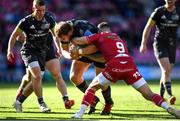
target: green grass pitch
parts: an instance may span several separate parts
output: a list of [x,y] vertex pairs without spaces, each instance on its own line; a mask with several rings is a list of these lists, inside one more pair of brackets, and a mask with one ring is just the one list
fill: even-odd
[[[70,109],[65,109],[61,96],[54,84],[43,84],[43,92],[45,101],[51,109],[51,113],[41,113],[38,107],[38,103],[37,102],[36,97],[33,93],[23,104],[23,113],[16,113],[14,108],[12,106],[13,101],[15,100],[15,96],[18,85],[16,84],[5,84],[0,83],[0,120],[27,120],[25,119],[32,120],[72,120],[71,117],[79,108],[82,98],[83,94],[74,86],[72,84],[68,84],[68,91],[69,97],[75,100],[75,105]],[[131,87],[121,82],[122,83],[117,83],[112,85],[112,97],[114,101],[114,105],[112,109],[112,114],[108,116],[101,116],[100,113],[103,107],[104,101],[101,94],[101,90],[96,93],[100,98],[101,102],[97,104],[97,109],[95,113],[91,115],[86,114],[82,117],[86,120],[140,120],[138,121],[147,120],[177,120],[169,114],[164,110],[156,106],[151,102],[147,101],[142,97],[140,93],[139,93]],[[176,104],[173,106],[180,109],[180,80],[173,82],[172,88],[173,92],[177,99]],[[148,82],[154,92],[159,93],[159,88],[158,81]]]

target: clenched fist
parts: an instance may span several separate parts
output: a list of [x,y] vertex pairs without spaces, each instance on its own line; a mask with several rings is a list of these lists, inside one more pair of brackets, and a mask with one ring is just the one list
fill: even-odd
[[80,58],[79,55],[78,51],[78,47],[72,44],[69,48],[69,50],[71,58],[76,60]]

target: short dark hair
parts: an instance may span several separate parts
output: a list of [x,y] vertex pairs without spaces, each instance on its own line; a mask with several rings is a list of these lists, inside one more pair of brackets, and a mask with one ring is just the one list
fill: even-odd
[[102,22],[100,23],[99,23],[97,27],[98,27],[99,31],[100,30],[105,27],[110,28],[110,24],[109,26],[108,22]]
[[55,33],[57,37],[61,37],[63,35],[67,35],[73,28],[71,24],[67,22],[63,21],[61,22],[59,22],[55,27]]
[[43,6],[46,5],[45,1],[43,0],[34,0],[33,3],[33,5]]

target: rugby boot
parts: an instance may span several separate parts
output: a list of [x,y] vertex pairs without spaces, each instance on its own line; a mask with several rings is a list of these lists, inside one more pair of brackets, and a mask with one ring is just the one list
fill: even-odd
[[44,101],[43,103],[39,105],[41,112],[45,112],[46,113],[51,111],[51,110],[45,103]]
[[16,110],[17,114],[18,113],[22,112],[22,103],[17,100],[16,100],[13,105],[13,106]]
[[105,104],[105,105],[101,113],[101,115],[109,115],[111,112],[112,106],[113,108],[113,103],[111,104]]
[[98,102],[100,101],[98,97],[95,96],[94,99],[93,103],[90,105],[90,108],[88,112],[89,115],[93,113],[93,111],[94,113],[96,109],[95,108]]
[[168,98],[168,101],[170,105],[174,105],[176,100],[176,97],[174,96],[172,96]]
[[169,107],[167,110],[168,113],[176,117],[176,118],[180,119],[180,110],[178,110],[172,107]]
[[66,109],[71,109],[71,107],[75,104],[74,100],[66,100],[64,103]]

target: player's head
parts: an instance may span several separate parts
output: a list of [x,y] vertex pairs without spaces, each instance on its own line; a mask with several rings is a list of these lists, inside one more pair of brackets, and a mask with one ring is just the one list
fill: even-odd
[[170,7],[174,6],[176,1],[178,0],[165,0],[167,6],[168,5]]
[[34,15],[37,20],[42,20],[42,18],[43,18],[46,11],[46,5],[44,0],[34,0],[33,3],[33,8],[32,6],[33,12]]
[[110,31],[110,25],[106,22],[102,22],[100,23],[99,23],[97,27],[98,27],[99,31],[99,32]]
[[69,41],[73,34],[73,27],[70,23],[65,21],[62,21],[58,23],[55,27],[55,33],[56,37],[60,38],[62,42],[63,41],[67,41],[65,42]]

